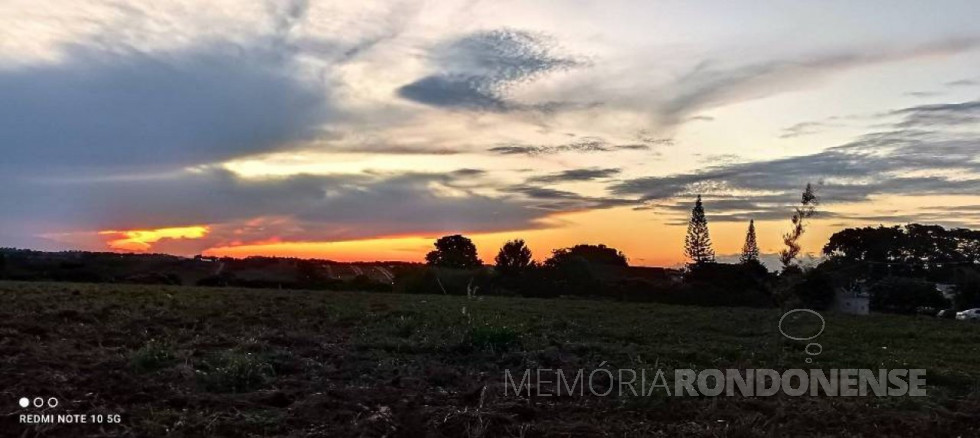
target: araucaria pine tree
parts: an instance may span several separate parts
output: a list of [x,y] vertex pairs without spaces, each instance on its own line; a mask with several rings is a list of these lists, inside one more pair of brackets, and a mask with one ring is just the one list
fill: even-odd
[[698,265],[715,261],[715,255],[712,248],[706,219],[700,194],[698,195],[689,224],[685,241],[685,254],[693,263]]
[[752,262],[758,262],[759,258],[759,249],[757,244],[756,235],[754,224],[754,220],[750,220],[750,222],[746,236],[745,242],[741,251],[740,262],[744,264]]

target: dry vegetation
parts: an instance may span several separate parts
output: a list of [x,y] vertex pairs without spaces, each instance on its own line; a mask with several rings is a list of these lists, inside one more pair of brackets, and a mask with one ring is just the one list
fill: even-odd
[[[927,368],[929,398],[793,398],[542,397],[520,398],[503,395],[503,369],[535,368],[593,369],[605,360],[611,368],[804,368],[802,345],[783,339],[776,330],[779,311],[737,308],[708,308],[571,300],[546,300],[489,297],[477,300],[448,296],[48,283],[0,283],[0,389],[5,420],[0,434],[15,436],[440,436],[789,436],[830,435],[977,436],[980,432],[980,324],[904,316],[828,317],[827,330],[818,340],[825,348],[814,364],[822,368]],[[23,395],[57,396],[62,402],[57,411],[121,413],[122,425],[18,425],[16,399]]]

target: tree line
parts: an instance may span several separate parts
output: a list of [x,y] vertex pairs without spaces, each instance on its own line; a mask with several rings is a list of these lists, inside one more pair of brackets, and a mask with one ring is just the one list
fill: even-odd
[[[684,253],[688,261],[683,271],[653,268],[630,268],[626,255],[609,246],[583,244],[555,250],[540,264],[522,239],[509,240],[497,251],[492,268],[483,267],[471,240],[461,235],[444,236],[435,242],[435,249],[425,257],[430,269],[407,280],[406,292],[456,293],[460,290],[478,288],[484,292],[530,296],[583,295],[642,301],[659,301],[688,304],[805,307],[822,310],[832,306],[835,291],[857,286],[871,294],[872,310],[909,313],[925,309],[980,307],[980,231],[914,224],[891,227],[850,228],[834,233],[821,251],[825,259],[815,266],[808,267],[798,262],[802,251],[801,239],[817,212],[819,200],[811,184],[806,184],[796,205],[789,212],[789,230],[782,235],[783,249],[778,252],[779,270],[771,273],[761,262],[754,220],[749,220],[744,241],[737,263],[719,263],[713,248],[703,198],[698,194],[692,208],[684,244]],[[950,301],[937,289],[936,284],[952,285],[955,296]],[[462,275],[452,270],[470,271]]]

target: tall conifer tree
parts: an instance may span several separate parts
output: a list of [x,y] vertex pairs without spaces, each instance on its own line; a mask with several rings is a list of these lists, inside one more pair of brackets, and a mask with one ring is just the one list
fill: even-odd
[[750,222],[746,236],[745,242],[743,246],[740,258],[740,262],[744,264],[749,263],[754,261],[759,262],[759,249],[757,244],[756,235],[754,224],[754,220],[750,220]]
[[693,263],[698,265],[715,261],[715,255],[711,245],[710,237],[701,197],[702,196],[698,195],[689,224],[685,241],[685,254]]

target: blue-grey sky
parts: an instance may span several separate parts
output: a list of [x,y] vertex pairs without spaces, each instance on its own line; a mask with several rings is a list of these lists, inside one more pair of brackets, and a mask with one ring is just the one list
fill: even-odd
[[830,233],[844,226],[915,221],[980,227],[980,124],[980,3],[973,1],[469,1],[383,2],[251,1],[57,2],[9,0],[0,4],[0,187],[0,246],[265,254],[418,260],[431,237],[450,232],[470,233],[488,259],[502,240],[525,236],[538,254],[585,240],[619,246],[638,264],[671,264],[680,261],[683,224],[694,195],[703,194],[719,254],[736,252],[749,218],[757,220],[763,251],[776,251],[791,206],[805,182],[814,182],[824,203],[804,248],[815,252]]

